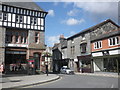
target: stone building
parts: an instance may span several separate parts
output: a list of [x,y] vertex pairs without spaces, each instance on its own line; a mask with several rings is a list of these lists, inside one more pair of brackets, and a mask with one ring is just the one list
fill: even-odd
[[105,22],[101,23],[103,25],[101,25],[97,28],[91,32],[91,50],[93,62],[94,72],[97,71],[113,72],[119,72],[120,70],[120,30],[119,26],[114,23],[114,22],[110,20],[106,20]]
[[[95,41],[93,40],[98,40],[103,36],[105,37],[106,34],[104,33],[110,32],[108,33],[112,35],[113,32],[111,31],[118,30],[119,26],[111,20],[109,19],[107,20],[106,20],[94,26],[84,30],[79,33],[76,34],[68,38],[67,39],[67,50],[68,54],[67,56],[71,59],[69,60],[73,63],[72,68],[73,66],[75,71],[86,72],[93,72],[98,70],[98,71],[102,71],[104,70],[100,70],[101,67],[102,69],[104,68],[100,65],[103,65],[101,61],[100,60],[92,59],[95,58],[93,55],[98,55],[99,57],[99,54],[101,55],[101,51],[100,53],[96,53],[95,54],[95,50],[97,52],[95,49],[93,52],[93,45],[91,48],[91,42]],[[96,46],[98,44],[97,42]],[[91,53],[92,51],[92,55]],[[99,68],[99,70],[97,69]]]
[[67,55],[69,59],[70,57],[70,63],[71,63],[70,67],[73,67],[74,71],[77,72],[82,71],[83,68],[84,70],[84,67],[88,67],[86,69],[88,70],[84,72],[91,72],[91,54],[90,39],[90,30],[86,30],[88,29],[84,30],[68,38],[67,39],[67,43],[68,41],[67,46]]
[[[4,63],[6,72],[8,72],[19,71],[17,67],[20,65],[22,65],[23,69],[22,71],[26,71],[28,60],[32,60],[34,58],[33,63],[34,61],[34,68],[37,70],[42,70],[41,62],[42,60],[41,54],[45,49],[45,44],[44,40],[45,34],[44,36],[45,30],[45,18],[47,14],[48,13],[43,10],[33,2],[2,2],[0,5],[0,42],[1,40],[0,47],[0,63]],[[32,62],[33,61],[29,62],[32,63]]]
[[60,41],[61,42],[54,44],[52,51],[53,51],[53,72],[58,72],[56,73],[60,72],[61,67],[64,66],[68,66],[69,60],[67,57],[67,39],[62,35],[61,34],[59,39]]

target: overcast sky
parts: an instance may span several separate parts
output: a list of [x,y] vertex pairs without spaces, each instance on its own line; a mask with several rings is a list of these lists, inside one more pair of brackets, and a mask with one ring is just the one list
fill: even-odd
[[47,46],[53,46],[54,44],[59,42],[59,36],[62,34],[64,34],[65,37],[68,37],[77,33],[81,31],[82,30],[86,29],[103,21],[109,19],[113,20],[116,23],[118,23],[118,3],[116,2],[96,2],[96,0],[92,1],[94,2],[37,2],[38,5],[44,10],[48,12],[48,15],[46,17],[46,26],[45,37],[45,41]]

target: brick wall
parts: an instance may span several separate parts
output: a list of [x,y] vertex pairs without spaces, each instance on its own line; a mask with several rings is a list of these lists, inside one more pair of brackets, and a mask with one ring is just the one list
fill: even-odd
[[[102,41],[102,48],[98,49],[94,49],[94,43],[95,42],[91,43],[91,47],[92,51],[91,49],[92,52],[97,51],[109,49],[114,48],[120,47],[120,43],[119,45],[109,46],[109,44],[108,39],[104,39],[100,41]],[[120,41],[120,35],[119,37],[119,43]]]

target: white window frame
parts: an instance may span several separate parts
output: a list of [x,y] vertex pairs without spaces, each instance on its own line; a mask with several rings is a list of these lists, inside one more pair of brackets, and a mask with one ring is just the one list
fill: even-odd
[[[110,46],[120,45],[119,44],[120,44],[120,40],[118,36],[110,38],[109,37],[108,42],[109,47]],[[115,39],[115,44],[113,44],[113,39]],[[110,39],[111,39],[112,44],[110,45]],[[117,42],[117,37],[118,39],[118,44]]]
[[[102,41],[98,41],[94,43],[94,49],[98,49],[102,48]],[[98,48],[97,46],[98,43]],[[101,47],[100,45],[101,43]]]

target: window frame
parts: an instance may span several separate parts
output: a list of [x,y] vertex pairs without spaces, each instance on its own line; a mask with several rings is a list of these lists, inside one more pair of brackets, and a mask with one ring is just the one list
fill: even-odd
[[115,46],[120,44],[119,36],[114,37],[110,38],[108,40],[108,45],[111,46]]
[[96,41],[98,42],[94,42],[94,49],[101,49],[102,47],[102,41]]

